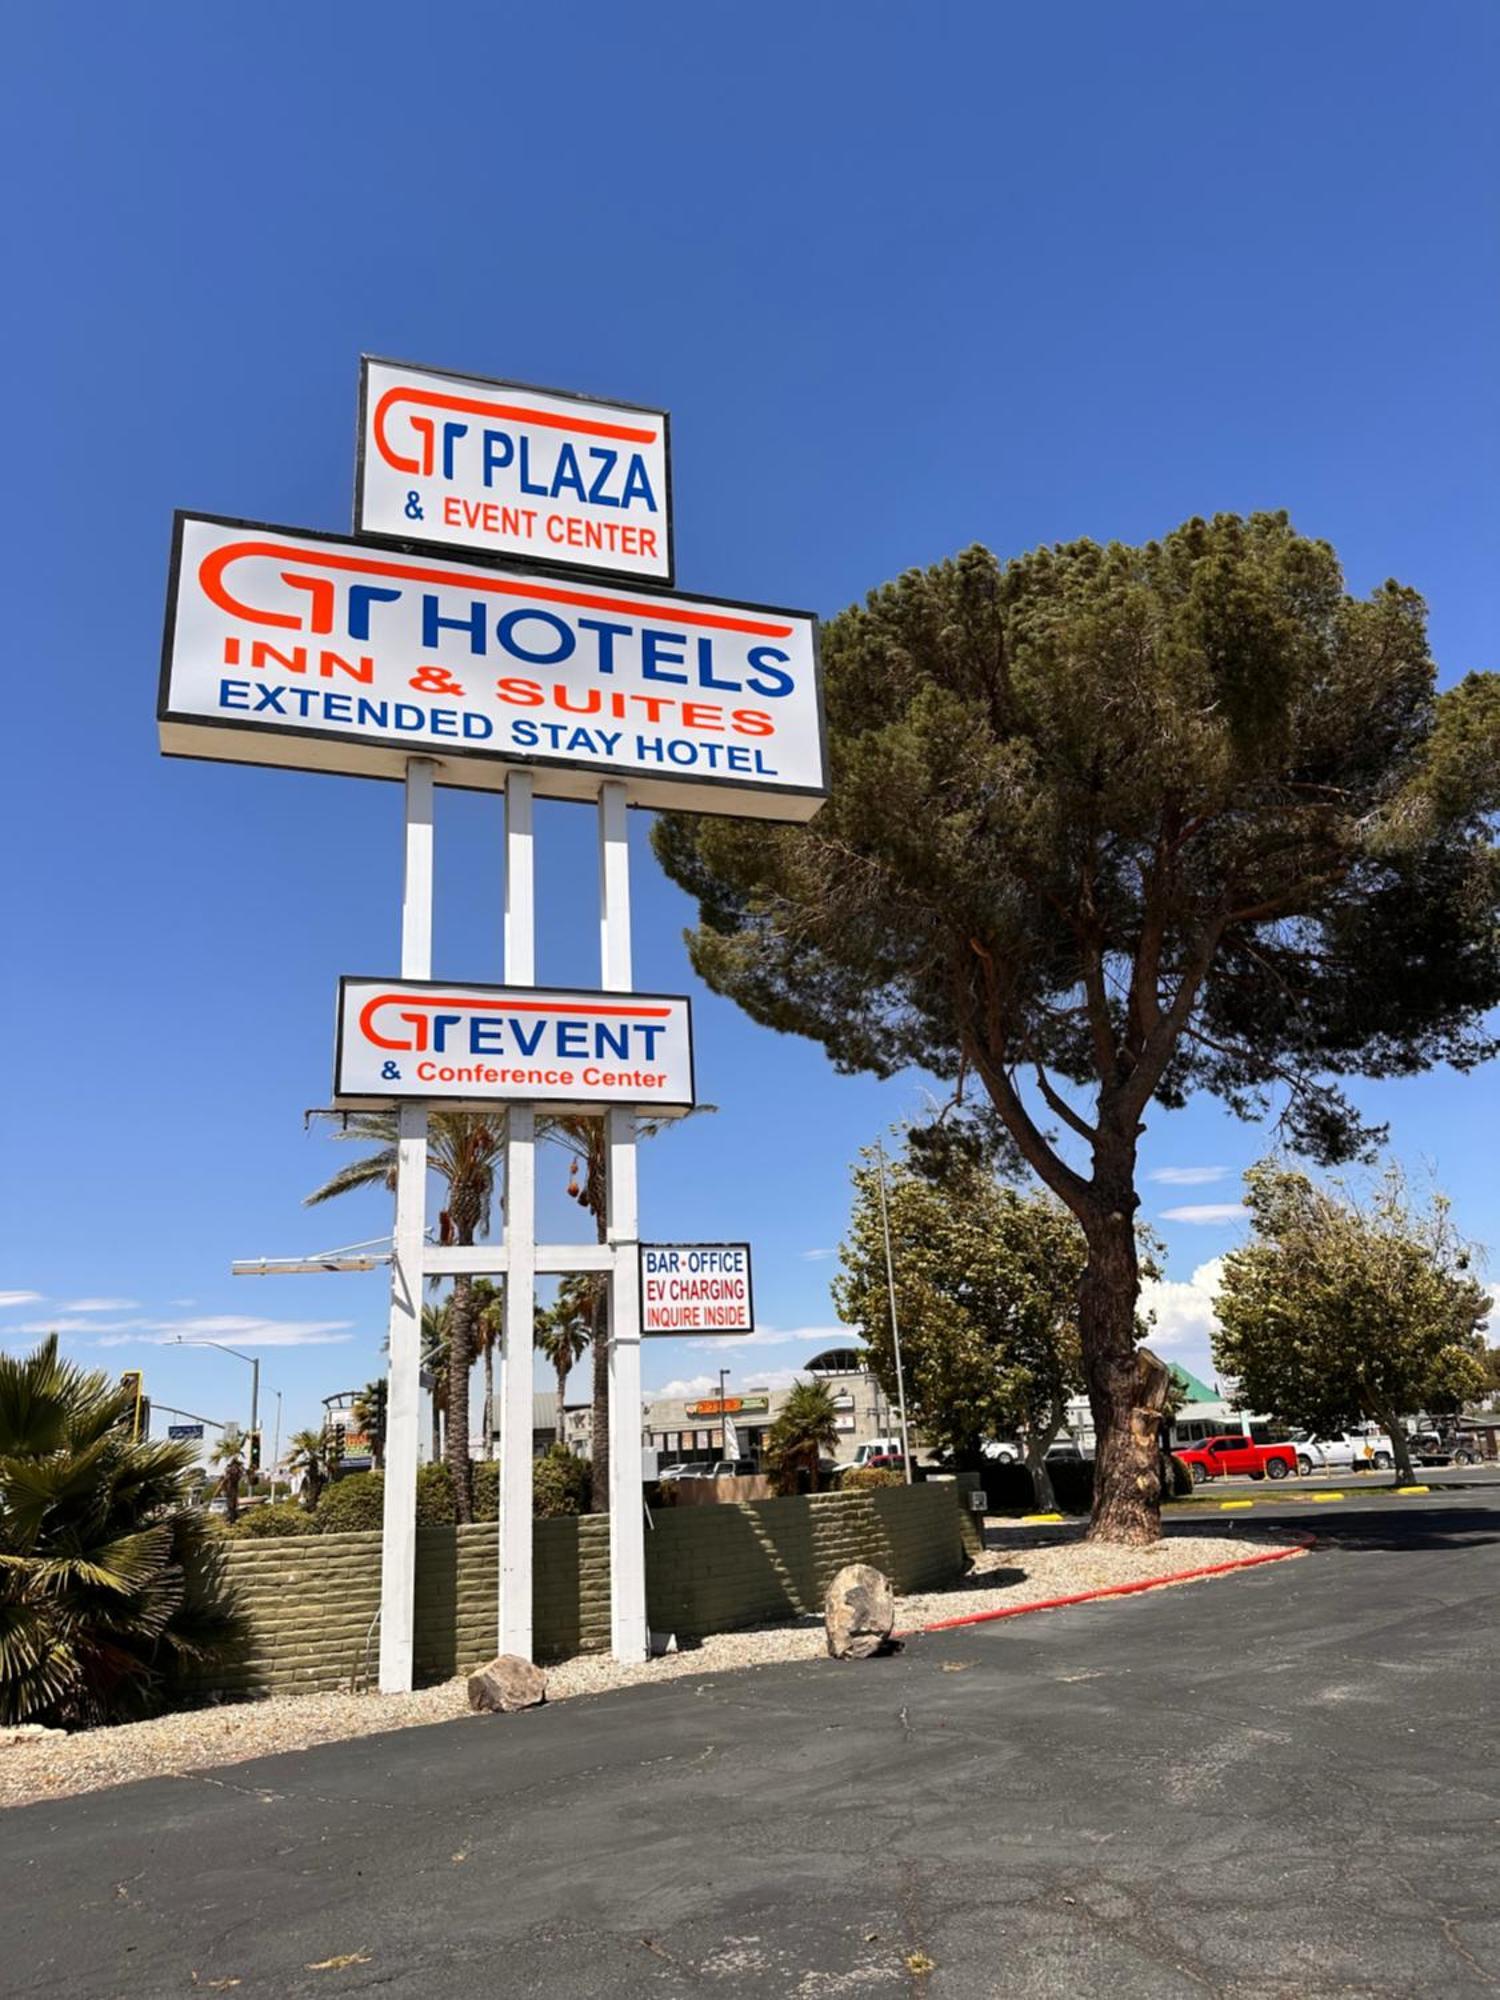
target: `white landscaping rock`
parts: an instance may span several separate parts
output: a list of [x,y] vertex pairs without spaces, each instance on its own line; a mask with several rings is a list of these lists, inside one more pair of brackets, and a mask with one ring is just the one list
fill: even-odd
[[517,1655],[501,1655],[470,1675],[468,1681],[468,1697],[470,1709],[479,1712],[498,1712],[509,1713],[545,1703],[547,1687],[546,1676],[533,1664]]
[[895,1614],[894,1592],[888,1579],[879,1570],[867,1564],[857,1563],[845,1567],[836,1574],[826,1592],[824,1612],[828,1654],[835,1658],[868,1658],[889,1649]]
[[33,1723],[25,1723],[0,1728],[0,1747],[30,1743],[44,1738],[65,1736],[67,1731]]

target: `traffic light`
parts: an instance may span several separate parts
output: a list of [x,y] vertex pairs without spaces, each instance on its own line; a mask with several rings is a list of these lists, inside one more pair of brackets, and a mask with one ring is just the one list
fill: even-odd
[[130,1399],[119,1420],[133,1443],[145,1436],[149,1422],[149,1406],[142,1394],[143,1378],[140,1370],[129,1370],[121,1372],[120,1388]]
[[261,1464],[261,1431],[257,1429],[249,1433],[247,1465],[251,1475],[258,1474]]

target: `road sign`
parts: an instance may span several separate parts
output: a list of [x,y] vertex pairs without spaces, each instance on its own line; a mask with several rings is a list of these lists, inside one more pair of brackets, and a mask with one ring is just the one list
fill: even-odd
[[661,411],[368,357],[362,360],[355,531],[412,544],[439,544],[483,554],[670,584],[673,576],[668,416]]
[[643,1335],[677,1335],[709,1332],[719,1334],[750,1333],[754,1325],[749,1243],[713,1244],[643,1244],[639,1245]]
[[475,1104],[511,1102],[543,1105],[646,1110],[658,1116],[680,1115],[694,1106],[690,1001],[679,996],[462,985],[450,982],[345,977],[340,983],[334,1093],[338,1105],[375,1106],[405,1099]]
[[533,768],[537,796],[596,800],[602,779],[623,779],[630,804],[791,821],[811,819],[827,792],[815,620],[811,615],[495,567],[456,557],[396,552],[353,540],[185,513],[176,518],[158,714],[164,753],[387,778],[403,777],[412,757],[438,758],[440,781],[473,789],[502,789],[510,769]]
[[167,1433],[169,1440],[177,1441],[190,1440],[201,1440],[204,1436],[204,1424],[177,1424],[168,1426]]

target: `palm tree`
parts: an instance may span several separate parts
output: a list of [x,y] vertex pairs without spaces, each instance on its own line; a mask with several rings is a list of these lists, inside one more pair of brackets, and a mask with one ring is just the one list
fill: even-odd
[[448,1301],[438,1304],[424,1303],[421,1314],[420,1351],[420,1370],[429,1388],[431,1419],[431,1459],[435,1464],[443,1458],[443,1423],[447,1410],[448,1360]]
[[[428,1118],[428,1166],[446,1183],[447,1201],[439,1216],[439,1241],[445,1245],[469,1246],[488,1229],[496,1168],[505,1144],[503,1112],[498,1116],[464,1112],[432,1111]],[[472,1521],[472,1494],[469,1428],[469,1375],[474,1356],[474,1280],[467,1275],[456,1278],[448,1312],[447,1451],[459,1523]],[[376,1150],[337,1173],[304,1200],[311,1206],[358,1189],[379,1185],[395,1190],[397,1165],[397,1114],[391,1111],[351,1115],[334,1136],[376,1146]]]
[[187,1669],[222,1656],[235,1636],[234,1624],[211,1595],[206,1563],[208,1535],[203,1515],[190,1507],[196,1456],[193,1445],[133,1438],[130,1420],[135,1395],[59,1359],[57,1337],[52,1334],[29,1356],[0,1356],[0,1722],[77,1726],[129,1718],[163,1705]]
[[567,1377],[593,1339],[600,1294],[606,1289],[602,1273],[580,1273],[567,1276],[561,1283],[555,1303],[549,1310],[537,1312],[535,1344],[553,1365],[557,1380],[556,1442],[566,1449],[565,1393]]
[[473,1294],[475,1339],[484,1367],[483,1427],[485,1459],[492,1459],[495,1427],[494,1358],[497,1350],[503,1350],[504,1324],[504,1288],[481,1276],[474,1280]]
[[372,1468],[379,1470],[383,1468],[388,1400],[388,1380],[384,1375],[373,1379],[355,1394],[351,1405],[350,1414],[355,1428],[366,1436],[370,1445]]
[[837,1414],[828,1385],[819,1379],[797,1381],[792,1387],[780,1412],[768,1431],[766,1439],[766,1459],[783,1493],[790,1493],[803,1488],[803,1474],[809,1487],[815,1486],[819,1459],[835,1450],[838,1442]]
[[227,1431],[216,1441],[211,1454],[212,1461],[223,1467],[217,1487],[225,1499],[226,1517],[231,1527],[237,1521],[240,1491],[245,1475],[242,1436],[236,1431]]
[[328,1474],[325,1454],[323,1432],[309,1428],[294,1433],[289,1440],[288,1461],[291,1467],[303,1475],[302,1497],[304,1506],[310,1511],[315,1509]]

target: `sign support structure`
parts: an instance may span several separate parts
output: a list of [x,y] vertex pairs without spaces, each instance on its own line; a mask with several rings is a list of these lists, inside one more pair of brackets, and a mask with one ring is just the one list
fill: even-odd
[[[504,1234],[508,1265],[505,1281],[501,1400],[499,1531],[499,1651],[531,1659],[533,1645],[532,1365],[535,1289],[535,1109],[518,1103],[508,1110],[505,1147]],[[535,980],[533,780],[530,772],[512,772],[506,787],[506,841],[504,971],[508,984],[531,985]]]
[[[392,1247],[386,1461],[384,1480],[379,1687],[384,1694],[409,1691],[413,1676],[416,1494],[419,1422],[421,1318],[423,1292],[428,1128],[427,1107],[416,1101],[398,1106],[396,1215]],[[408,763],[405,787],[405,862],[401,954],[403,977],[426,978],[431,973],[434,762],[416,757]]]

